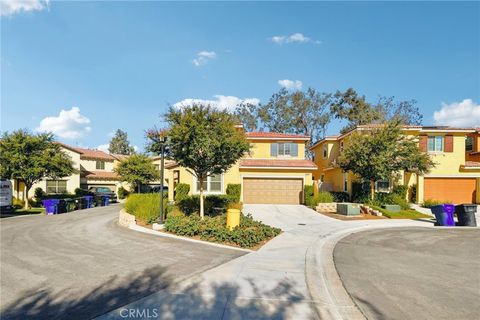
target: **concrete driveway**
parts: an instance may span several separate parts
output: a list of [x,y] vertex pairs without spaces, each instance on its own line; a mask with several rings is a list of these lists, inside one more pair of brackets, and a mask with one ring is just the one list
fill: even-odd
[[347,290],[368,319],[446,319],[478,319],[480,312],[480,229],[458,229],[401,228],[396,229],[365,231],[351,235],[339,241],[334,251],[335,265]]
[[1,237],[1,281],[0,310],[2,319],[89,319],[168,287],[174,282],[204,271],[244,254],[238,251],[171,239],[157,237],[118,227],[117,222],[120,205],[89,209],[56,216],[28,216],[2,219],[0,223]]
[[339,221],[320,214],[304,206],[286,205],[245,205],[243,213],[251,213],[256,220],[260,220],[270,225],[282,228],[283,233],[269,242],[258,251],[240,257],[159,292],[101,317],[101,319],[117,319],[129,312],[157,314],[159,319],[363,319],[363,316],[345,291],[333,264],[332,254],[333,246],[329,241],[340,235],[374,227],[407,226],[431,226],[431,223],[406,220],[383,220]]

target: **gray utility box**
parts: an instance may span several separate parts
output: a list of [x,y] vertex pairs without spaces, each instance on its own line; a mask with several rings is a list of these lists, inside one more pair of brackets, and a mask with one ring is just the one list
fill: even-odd
[[337,214],[340,214],[349,216],[360,215],[360,205],[355,203],[337,203]]
[[386,210],[392,212],[400,212],[401,208],[399,205],[383,205],[382,207]]

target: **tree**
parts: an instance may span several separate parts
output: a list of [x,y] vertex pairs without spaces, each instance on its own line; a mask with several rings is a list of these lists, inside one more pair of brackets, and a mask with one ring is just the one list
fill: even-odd
[[165,117],[170,126],[169,135],[169,146],[171,157],[180,165],[188,169],[198,179],[200,188],[200,215],[203,220],[204,214],[204,208],[203,185],[208,176],[222,173],[227,170],[249,151],[250,147],[249,143],[246,139],[243,131],[235,127],[236,122],[236,118],[232,115],[225,111],[220,111],[208,106],[195,105],[179,109],[171,107]]
[[[253,106],[251,105],[247,106],[243,105],[237,106],[235,113],[246,126],[246,128],[255,130],[258,124],[262,124],[262,129],[267,129],[276,132],[302,134],[310,136],[312,141],[317,140],[325,136],[326,128],[330,121],[329,104],[330,106],[331,95],[326,93],[320,93],[310,87],[306,92],[300,91],[289,92],[284,88],[277,93],[273,94],[268,103],[264,105]],[[259,123],[255,120],[260,119]]]
[[153,160],[147,156],[143,154],[134,154],[129,157],[121,161],[118,165],[114,170],[122,179],[124,181],[129,182],[135,191],[136,188],[140,194],[140,185],[159,179],[159,172],[153,163]]
[[108,149],[111,154],[115,154],[128,155],[135,153],[135,150],[133,146],[131,146],[129,141],[128,140],[128,134],[120,129],[117,129],[114,136],[111,140]]
[[360,96],[354,89],[350,88],[343,92],[337,91],[331,103],[330,109],[335,118],[347,120],[348,124],[340,131],[343,133],[347,132],[359,125],[363,125],[375,123],[383,123],[392,120],[398,120],[401,124],[408,125],[421,125],[423,117],[418,108],[415,100],[408,100],[396,102],[393,97],[379,97],[378,102],[374,104],[367,102],[365,96]]
[[389,121],[383,128],[374,129],[360,133],[353,134],[338,159],[338,166],[347,172],[350,171],[365,180],[370,181],[371,189],[371,199],[374,199],[374,182],[381,180],[388,180],[392,178],[394,174],[402,170],[408,172],[423,174],[427,172],[435,165],[427,153],[421,152],[418,145],[418,139],[413,137],[409,137],[403,134],[399,120]]
[[[77,172],[74,166],[72,159],[61,149],[61,145],[54,141],[54,137],[52,133],[46,133],[32,134],[23,129],[11,133],[5,132],[0,140],[0,176],[10,179],[16,179],[24,183],[25,187],[25,192],[27,200],[29,191],[34,184],[45,178],[57,179],[65,177]],[[29,203],[25,200],[25,209],[29,209]]]

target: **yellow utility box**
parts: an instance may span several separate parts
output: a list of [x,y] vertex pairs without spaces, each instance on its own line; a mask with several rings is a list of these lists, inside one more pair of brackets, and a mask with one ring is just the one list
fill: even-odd
[[240,224],[240,210],[236,209],[228,209],[227,212],[227,227],[230,231],[231,230]]

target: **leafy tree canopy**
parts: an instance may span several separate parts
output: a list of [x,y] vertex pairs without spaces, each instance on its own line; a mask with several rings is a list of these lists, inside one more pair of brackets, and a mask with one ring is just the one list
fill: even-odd
[[[47,133],[32,134],[26,130],[22,129],[11,133],[5,132],[0,140],[0,176],[9,179],[17,179],[25,184],[27,197],[29,191],[34,184],[40,181],[44,178],[58,179],[68,176],[79,171],[74,168],[74,164],[71,158],[62,150],[61,145],[55,142],[53,134]],[[28,201],[25,201],[25,208],[28,208]]]
[[209,106],[194,105],[190,107],[185,107],[180,109],[171,107],[165,118],[170,127],[169,132],[169,148],[171,157],[180,165],[191,170],[200,182],[200,214],[203,218],[203,183],[209,175],[220,174],[228,169],[234,164],[244,155],[249,152],[250,146],[243,132],[234,126],[238,122],[234,116],[225,111],[220,111]]
[[131,184],[134,189],[140,190],[140,186],[159,179],[159,173],[158,169],[154,166],[153,160],[146,155],[142,154],[134,154],[121,161],[118,165],[114,170],[123,180]]
[[128,155],[135,153],[135,150],[133,146],[131,146],[129,141],[128,140],[128,134],[120,129],[117,129],[114,136],[111,140],[108,149],[111,154],[115,154]]
[[[353,134],[350,137],[338,159],[338,166],[347,172],[350,171],[363,179],[371,182],[372,186],[375,181],[391,179],[394,174],[402,170],[419,174],[423,174],[427,172],[435,165],[427,153],[421,152],[418,146],[418,139],[404,135],[402,132],[399,119],[387,123],[385,127]],[[374,194],[372,189],[372,198]]]

